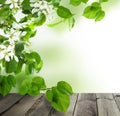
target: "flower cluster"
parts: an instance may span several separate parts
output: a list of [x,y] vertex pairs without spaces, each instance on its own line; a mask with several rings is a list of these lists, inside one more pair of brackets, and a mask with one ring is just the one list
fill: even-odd
[[10,4],[10,8],[13,9],[14,8],[18,8],[20,3],[24,1],[22,0],[6,0],[5,4],[6,2],[6,4]]
[[8,62],[11,61],[9,60],[14,58],[18,63],[18,57],[15,55],[14,50],[14,45],[10,45],[6,46],[4,45],[0,45],[0,60],[4,59]]
[[14,58],[17,62],[19,61],[17,56],[15,54],[15,44],[19,41],[20,41],[21,36],[24,36],[26,33],[19,30],[22,28],[19,24],[15,23],[14,24],[13,22],[12,27],[8,32],[4,33],[3,32],[3,37],[8,38],[5,40],[4,41],[0,46],[0,60],[4,59],[9,62],[11,60]]
[[31,3],[30,6],[33,7],[32,12],[32,14],[37,13],[38,13],[38,15],[41,13],[45,13],[43,14],[47,15],[51,14],[53,9],[53,5],[52,5],[48,2],[44,0],[38,1],[40,0],[30,0]]

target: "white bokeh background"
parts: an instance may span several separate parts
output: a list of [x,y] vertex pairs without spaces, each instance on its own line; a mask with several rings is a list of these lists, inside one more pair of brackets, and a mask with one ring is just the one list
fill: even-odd
[[74,92],[119,92],[120,90],[120,1],[118,0],[117,0],[113,2],[113,0],[109,0],[109,2],[104,4],[106,12],[106,17],[100,22],[94,22],[93,20],[89,20],[81,16],[77,17],[77,21],[75,27],[70,31],[66,28],[67,27],[63,28],[65,24],[61,26],[56,27],[52,28],[46,27],[41,27],[38,31],[37,36],[31,40],[32,44],[31,49],[37,50],[40,54],[44,62],[43,68],[40,73],[40,75],[44,77],[49,87],[50,86],[55,85],[55,83],[61,80],[64,80],[68,82],[73,86]]

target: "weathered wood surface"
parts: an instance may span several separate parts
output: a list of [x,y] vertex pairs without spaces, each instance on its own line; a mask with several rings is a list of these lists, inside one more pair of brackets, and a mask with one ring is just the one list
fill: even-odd
[[29,95],[23,96],[16,94],[11,94],[5,97],[0,96],[0,116],[120,116],[120,93],[105,93],[107,94],[99,93],[83,93],[81,94],[75,94],[71,96],[71,103],[66,113],[59,112],[52,108],[51,104],[46,100],[44,95],[42,94],[38,96],[34,97],[28,96]]

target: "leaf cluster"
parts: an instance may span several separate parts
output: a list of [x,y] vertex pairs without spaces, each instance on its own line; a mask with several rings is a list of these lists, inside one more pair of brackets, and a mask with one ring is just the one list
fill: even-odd
[[11,90],[11,88],[16,86],[16,80],[15,76],[11,75],[4,76],[0,75],[0,94],[2,94],[4,96],[8,94]]
[[[67,6],[66,7],[63,3],[62,5],[62,0],[36,0],[32,2],[30,1],[32,0],[23,0],[21,3],[21,0],[15,1],[14,0],[10,3],[6,3],[10,1],[8,0],[0,0],[0,29],[5,33],[0,35],[0,93],[4,96],[8,94],[10,94],[9,93],[13,87],[16,87],[17,81],[16,82],[17,75],[23,71],[25,72],[25,77],[22,81],[19,86],[19,93],[23,95],[28,94],[32,96],[34,96],[38,95],[43,92],[44,93],[45,93],[46,98],[56,110],[64,112],[66,112],[69,106],[70,102],[70,95],[74,93],[71,87],[67,82],[63,81],[58,82],[56,86],[49,88],[46,86],[44,78],[40,76],[34,76],[33,77],[34,73],[38,73],[41,69],[43,65],[43,62],[40,55],[37,52],[29,50],[30,42],[29,40],[36,35],[37,31],[37,27],[41,26],[45,24],[52,27],[57,25],[63,22],[67,21],[70,29],[74,27],[75,21],[75,15],[72,11],[72,7],[71,6],[76,7],[77,7],[85,3],[87,7],[85,8],[83,12],[83,16],[89,19],[95,19],[95,21],[99,21],[103,19],[105,15],[105,12],[104,12],[101,4],[108,1],[109,0],[99,0],[98,2],[94,2],[90,5],[86,4],[90,1],[88,0],[69,0],[69,5]],[[51,18],[51,17],[55,16],[57,17],[55,18],[60,18],[60,21],[52,23],[48,23]],[[19,18],[15,15],[20,12],[22,14]],[[29,75],[33,76],[29,79],[28,77]],[[43,7],[46,6],[48,7]],[[69,6],[71,7],[70,9]],[[53,13],[54,15],[52,16]],[[4,72],[3,74],[1,73]]]
[[101,4],[97,2],[92,3],[90,6],[89,6],[85,8],[83,15],[84,16],[89,19],[95,19],[95,21],[99,21],[103,19],[105,15],[105,13],[102,9]]

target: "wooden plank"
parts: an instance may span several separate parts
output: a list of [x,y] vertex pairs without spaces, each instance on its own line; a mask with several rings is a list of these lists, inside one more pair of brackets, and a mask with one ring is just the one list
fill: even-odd
[[0,114],[5,111],[7,110],[17,102],[23,97],[24,96],[22,96],[18,94],[10,94],[4,97],[0,100]]
[[78,98],[78,94],[73,94],[71,97],[71,102],[67,112],[65,113],[59,112],[52,108],[49,114],[49,116],[73,116],[76,103]]
[[112,94],[116,97],[120,97],[120,93],[114,93]]
[[113,99],[113,97],[112,93],[97,93],[96,97],[98,98],[96,99]]
[[119,111],[116,103],[113,97],[111,95],[113,94],[106,94],[106,97],[105,94],[100,94],[102,95],[98,94],[97,95],[98,100],[97,98],[98,111],[98,115],[101,116],[120,116],[120,112]]
[[41,97],[42,95],[37,96],[33,97],[32,97],[28,95],[27,95],[21,100],[20,101],[20,102],[16,104],[6,112],[0,116],[25,116],[26,112],[30,109],[37,99]]
[[52,107],[50,103],[45,99],[45,96],[42,96],[42,97],[36,100],[36,101],[28,111],[27,110],[26,116],[48,116],[49,113]]
[[116,93],[112,95],[114,95],[114,98],[119,109],[120,112],[120,94],[118,93]]
[[74,112],[74,116],[97,116],[97,112],[96,99],[96,95],[91,93],[87,94],[79,94],[77,104],[76,102],[76,107]]

